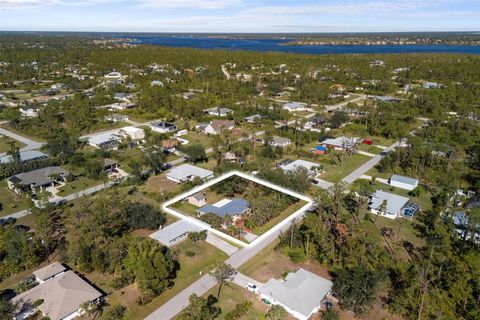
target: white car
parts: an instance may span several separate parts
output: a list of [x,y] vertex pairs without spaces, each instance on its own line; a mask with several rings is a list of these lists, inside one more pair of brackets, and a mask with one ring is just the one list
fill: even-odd
[[260,293],[259,292],[258,286],[250,282],[248,282],[246,286],[246,289],[251,292],[256,294]]

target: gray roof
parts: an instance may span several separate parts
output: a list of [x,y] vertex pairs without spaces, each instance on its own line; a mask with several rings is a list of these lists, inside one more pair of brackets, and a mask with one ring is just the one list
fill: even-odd
[[213,172],[199,167],[188,164],[184,164],[171,169],[167,174],[167,176],[176,180],[185,181],[190,179],[194,177],[198,177],[202,179],[205,179],[211,176],[213,176]]
[[[25,161],[44,159],[48,158],[48,155],[42,152],[35,150],[29,150],[25,151],[20,151],[20,162],[27,162]],[[7,155],[0,157],[0,163],[9,163],[13,161],[13,160],[12,156],[8,155]]]
[[232,216],[245,213],[250,207],[249,202],[243,199],[236,198],[231,200],[225,199],[220,201],[212,205],[207,205],[196,210],[200,213],[213,213],[222,217],[227,215]]
[[70,270],[61,275],[46,281],[36,286],[29,290],[18,295],[12,299],[12,302],[19,304],[18,308],[21,309],[23,305],[30,305],[39,300],[43,300],[43,303],[38,306],[38,309],[45,315],[52,320],[58,320],[63,319],[78,310],[83,303],[96,300],[104,295],[72,271]]
[[206,110],[210,113],[214,113],[220,115],[225,115],[229,113],[233,112],[233,110],[225,107],[221,107],[219,108],[213,108]]
[[187,233],[192,232],[200,232],[206,229],[201,227],[193,224],[185,220],[180,220],[173,223],[151,234],[150,233],[150,237],[158,241],[167,246],[171,244],[171,242]]
[[291,110],[304,108],[306,107],[302,104],[298,102],[288,102],[283,105],[284,108],[293,109]]
[[255,114],[255,115],[248,116],[244,118],[245,120],[250,121],[254,121],[258,119],[260,120],[263,117],[259,114]]
[[155,123],[151,123],[150,126],[155,127],[167,129],[168,128],[176,128],[175,124],[167,122],[157,122]]
[[96,135],[88,139],[89,143],[92,144],[99,146],[110,143],[117,143],[118,141],[118,136],[114,133],[104,133],[102,134]]
[[285,144],[287,144],[287,145],[291,143],[291,141],[290,139],[278,136],[273,136],[272,139],[272,145],[276,146],[280,145],[281,146]]
[[284,282],[272,278],[265,284],[259,288],[260,293],[272,298],[280,303],[301,314],[307,317],[321,304],[321,302],[329,292],[332,286],[332,282],[306,270],[300,268],[294,273],[289,273]]
[[418,184],[419,180],[417,179],[404,176],[398,175],[392,175],[392,178],[391,176],[390,181],[395,181],[400,182],[406,184],[412,185]]
[[280,168],[285,171],[291,171],[295,170],[300,167],[304,167],[306,169],[310,171],[314,168],[318,168],[320,166],[319,164],[308,161],[302,160],[303,159],[299,159],[297,160],[288,162],[280,165]]
[[33,185],[34,187],[46,185],[51,183],[52,181],[49,177],[53,175],[60,174],[66,175],[69,174],[69,171],[57,166],[53,167],[47,167],[31,171],[18,174],[7,179],[14,184],[18,184],[24,186]]
[[351,138],[343,136],[331,139],[327,139],[321,142],[321,144],[327,145],[331,145],[340,148],[350,148],[354,147],[357,141],[355,138]]
[[409,202],[409,199],[405,197],[386,192],[382,190],[378,190],[371,196],[371,203],[370,208],[376,210],[380,207],[384,200],[387,202],[387,206],[386,210],[388,214],[394,215],[398,214],[403,207]]
[[206,199],[206,196],[202,193],[197,193],[190,196],[191,197],[197,200],[198,201],[205,199]]
[[57,262],[55,262],[43,268],[42,268],[35,271],[33,273],[38,279],[43,281],[52,277],[66,270],[67,270],[63,265]]

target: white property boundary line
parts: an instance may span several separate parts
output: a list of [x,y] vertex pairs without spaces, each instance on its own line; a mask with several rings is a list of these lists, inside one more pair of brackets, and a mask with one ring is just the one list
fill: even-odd
[[[210,232],[228,241],[230,241],[242,247],[252,247],[293,220],[302,215],[312,206],[313,200],[307,196],[299,194],[295,192],[239,171],[231,171],[211,180],[184,193],[179,195],[168,201],[162,204],[162,210],[178,218],[185,220]],[[176,210],[169,208],[169,206],[189,196],[199,192],[234,175],[235,175],[289,195],[308,202],[303,207],[296,211],[263,234],[250,243],[246,243],[212,227],[201,221],[193,217],[185,215]]]

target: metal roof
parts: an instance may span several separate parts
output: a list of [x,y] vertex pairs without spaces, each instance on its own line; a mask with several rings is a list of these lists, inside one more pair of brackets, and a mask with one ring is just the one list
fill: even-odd
[[224,199],[212,205],[207,205],[196,210],[201,213],[213,213],[222,217],[227,215],[232,216],[242,214],[249,210],[250,205],[249,202],[243,199],[236,198],[231,200],[227,199]]
[[152,238],[158,241],[167,246],[171,244],[174,240],[190,232],[199,232],[204,230],[207,228],[202,228],[189,222],[185,220],[180,220],[173,223],[149,235]]
[[400,211],[409,201],[409,199],[405,197],[386,192],[382,190],[378,190],[371,196],[371,201],[370,208],[376,210],[382,205],[383,201],[387,201],[386,213],[393,215],[397,215]]
[[406,184],[413,185],[411,186],[418,184],[419,180],[417,179],[404,176],[398,175],[392,175],[392,178],[391,176],[390,181],[394,181]]
[[184,164],[173,168],[168,174],[167,172],[167,176],[173,179],[181,181],[185,181],[190,179],[193,177],[198,177],[202,179],[209,178],[207,177],[213,176],[213,172],[199,167],[188,164]]
[[285,171],[292,171],[298,168],[299,167],[303,167],[307,169],[308,170],[312,170],[312,168],[321,166],[319,164],[303,160],[299,159],[301,160],[296,160],[292,162],[285,164],[280,165],[280,168]]
[[[25,151],[20,151],[20,162],[24,162],[32,160],[44,159],[48,158],[48,155],[42,152],[35,150],[29,150]],[[9,163],[13,161],[13,159],[11,155],[6,155],[1,157],[0,158],[0,163]]]

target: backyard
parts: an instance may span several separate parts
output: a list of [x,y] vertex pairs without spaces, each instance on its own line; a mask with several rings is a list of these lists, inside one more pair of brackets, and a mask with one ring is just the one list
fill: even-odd
[[14,193],[8,188],[6,180],[2,180],[0,183],[0,202],[3,206],[3,210],[0,210],[0,217],[8,215],[14,213],[18,211],[24,210],[29,208],[29,201],[25,195],[19,196],[16,197]]

